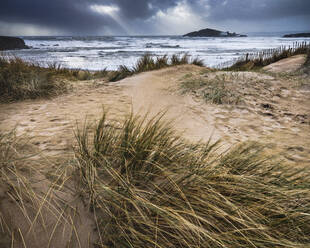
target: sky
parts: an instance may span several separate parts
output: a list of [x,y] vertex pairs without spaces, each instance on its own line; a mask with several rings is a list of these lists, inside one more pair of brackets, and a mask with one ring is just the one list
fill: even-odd
[[18,36],[29,35],[181,35],[193,31],[205,28],[213,28],[221,30],[241,33],[260,32],[310,31],[310,0],[1,0],[0,17],[0,35],[14,35]]

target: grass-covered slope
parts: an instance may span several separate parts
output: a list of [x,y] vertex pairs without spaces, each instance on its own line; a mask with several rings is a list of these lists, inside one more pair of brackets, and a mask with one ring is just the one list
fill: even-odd
[[41,97],[49,97],[61,94],[67,91],[67,84],[64,83],[64,79],[71,80],[86,80],[94,78],[103,77],[107,75],[107,71],[105,70],[93,73],[87,71],[73,70],[67,69],[55,64],[51,64],[47,67],[43,67],[38,64],[27,62],[15,57],[8,57],[0,56],[0,102],[7,102],[28,99],[33,99]]
[[172,55],[170,59],[167,55],[165,55],[160,57],[154,58],[149,54],[145,54],[145,55],[141,57],[133,68],[130,68],[124,65],[120,66],[118,70],[109,75],[109,81],[113,82],[118,81],[132,75],[148,71],[156,70],[173,66],[188,64],[193,64],[199,66],[204,66],[203,61],[198,58],[193,59],[191,60],[188,54],[184,54],[183,56],[179,55]]
[[63,92],[66,90],[64,83],[57,83],[53,80],[51,72],[43,69],[36,65],[27,63],[17,58],[11,59],[7,59],[2,57],[0,60],[0,98],[2,102],[6,102],[14,100],[21,100],[30,98],[33,99],[39,97],[45,96],[49,96]]

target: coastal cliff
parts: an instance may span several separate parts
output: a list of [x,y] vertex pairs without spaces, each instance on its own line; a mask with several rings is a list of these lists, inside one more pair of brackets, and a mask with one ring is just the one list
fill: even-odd
[[192,32],[184,35],[183,37],[248,37],[245,35],[238,34],[236,33],[225,32],[218,30],[212,29],[206,28],[208,29],[204,29],[197,31]]
[[21,49],[25,49],[29,48],[25,43],[23,39],[14,37],[0,36],[0,51],[7,50]]

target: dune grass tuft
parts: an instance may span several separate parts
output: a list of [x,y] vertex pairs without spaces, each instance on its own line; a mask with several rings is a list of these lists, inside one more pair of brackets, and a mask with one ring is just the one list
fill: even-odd
[[198,97],[199,97],[209,103],[218,104],[227,104],[236,105],[241,103],[242,94],[233,88],[235,87],[232,82],[234,80],[228,75],[217,75],[214,77],[208,77],[207,74],[209,73],[196,76],[192,75],[194,74],[187,75],[181,80],[180,89],[183,94],[191,93]]
[[251,247],[304,247],[310,243],[310,171],[283,166],[264,156],[262,147],[255,143],[243,144],[223,154],[216,154],[218,144],[204,143],[191,144],[184,140],[174,132],[170,124],[162,121],[162,115],[154,118],[130,116],[121,124],[108,121],[108,117],[105,113],[93,131],[86,126],[77,132],[78,146],[76,150],[78,179],[81,184],[82,193],[90,202],[97,221],[100,238],[99,247]]
[[118,81],[132,75],[148,71],[156,70],[168,67],[173,66],[188,64],[193,64],[199,66],[204,66],[202,59],[196,58],[192,60],[191,60],[188,54],[184,54],[183,56],[179,55],[172,55],[170,59],[167,55],[161,56],[159,56],[155,58],[153,57],[149,54],[145,54],[145,55],[141,57],[133,68],[127,68],[129,67],[123,65],[119,67],[120,68],[116,71],[111,73],[109,77],[109,81],[113,82]]
[[306,63],[305,61],[305,66],[308,66],[309,68],[310,64],[310,49],[309,49],[307,54]]
[[121,65],[118,69],[118,70],[111,73],[108,79],[111,82],[115,82],[123,79],[134,74],[133,71],[126,66],[125,65]]
[[0,132],[0,196],[1,200],[0,209],[0,247],[13,247],[12,244],[17,243],[16,240],[23,240],[23,236],[19,231],[15,229],[11,222],[13,222],[7,213],[13,210],[13,209],[6,209],[10,203],[10,207],[14,206],[14,209],[20,210],[20,213],[14,212],[14,216],[23,215],[27,219],[29,218],[28,214],[29,206],[34,209],[35,201],[33,192],[29,186],[29,180],[25,177],[21,171],[27,172],[31,170],[30,167],[22,166],[22,164],[28,157],[20,152],[28,146],[28,142],[23,141],[17,137],[14,129],[10,132]]
[[22,59],[15,57],[10,57],[0,56],[0,102],[7,102],[28,99],[33,99],[41,97],[49,97],[61,94],[67,92],[67,86],[64,80],[87,80],[107,76],[108,73],[106,69],[97,72],[93,72],[67,69],[56,63],[48,64],[47,67],[43,67],[38,64],[23,61]]
[[[0,98],[2,102],[6,102],[18,100],[28,99],[32,99],[40,97],[46,97],[59,94],[66,91],[65,85],[61,81],[57,82],[53,79],[53,73],[49,70],[43,69],[36,65],[25,62],[18,58],[12,58],[8,59],[6,58],[0,57]],[[54,70],[58,72],[60,69],[55,68]]]
[[205,66],[203,60],[198,58],[199,57],[195,58],[192,60],[192,64],[195,65],[202,67]]
[[[81,223],[83,218],[90,220],[83,215],[83,208],[77,206],[76,202],[68,189],[71,184],[69,183],[71,175],[68,170],[70,163],[62,157],[62,162],[60,166],[54,164],[56,161],[51,158],[38,160],[39,153],[36,153],[37,149],[32,145],[30,140],[26,137],[17,136],[14,129],[10,132],[4,132],[0,131],[0,247],[66,247],[70,248],[81,247],[92,247],[87,245],[91,243],[93,230],[91,228],[88,230],[81,228]],[[44,171],[39,167],[45,167]],[[89,224],[83,223],[84,227]]]

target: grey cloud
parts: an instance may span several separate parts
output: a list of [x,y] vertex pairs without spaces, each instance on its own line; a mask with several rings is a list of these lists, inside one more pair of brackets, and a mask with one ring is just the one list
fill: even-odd
[[95,31],[103,28],[104,25],[112,25],[117,27],[117,25],[114,21],[107,17],[97,14],[90,10],[87,1],[59,0],[48,1],[40,0],[32,0],[28,1],[22,0],[5,0],[1,3],[0,14],[0,21],[15,23],[36,24],[45,27],[51,27],[56,28],[74,33],[81,31],[86,32],[84,31],[90,30]]
[[[133,1],[125,0],[113,0],[115,1],[110,1],[111,4],[115,4],[120,7],[121,10],[124,15],[128,18],[139,19],[148,18],[153,15],[159,10],[162,9],[166,9],[170,7],[174,6],[181,0],[137,0]],[[149,7],[152,6],[152,8]]]
[[209,0],[210,12],[209,20],[214,20],[233,19],[238,20],[259,20],[264,21],[269,19],[286,18],[301,16],[303,16],[309,19],[310,17],[310,0],[245,0]]
[[[100,30],[104,30],[104,27],[108,27],[120,33],[125,32],[112,18],[98,14],[91,10],[90,6],[94,4],[111,5],[119,6],[122,18],[130,20],[137,19],[143,19],[148,18],[158,11],[160,9],[172,6],[178,1],[176,0],[161,1],[151,0],[96,0],[2,0],[0,11],[0,21],[4,22],[34,24],[42,26],[56,28],[72,33],[92,33]],[[154,7],[150,8],[150,4]]]
[[240,22],[249,21],[260,24],[268,20],[274,20],[286,18],[288,20],[294,20],[295,17],[305,22],[310,22],[310,0],[1,0],[0,17],[0,23],[14,23],[33,24],[42,27],[51,28],[62,31],[69,34],[100,34],[106,30],[111,30],[117,34],[126,34],[126,31],[111,17],[102,15],[91,10],[90,6],[94,4],[103,5],[115,5],[119,7],[119,17],[122,21],[130,26],[132,30],[147,31],[155,30],[153,26],[146,25],[156,25],[155,23],[147,24],[145,21],[156,14],[160,10],[164,12],[169,8],[176,6],[180,2],[186,2],[191,8],[206,24],[211,23],[215,24],[229,20],[240,21]]

